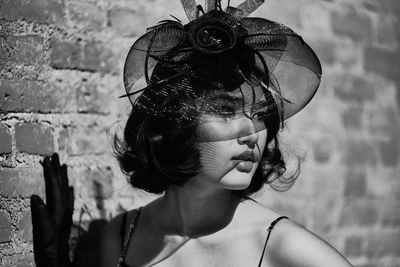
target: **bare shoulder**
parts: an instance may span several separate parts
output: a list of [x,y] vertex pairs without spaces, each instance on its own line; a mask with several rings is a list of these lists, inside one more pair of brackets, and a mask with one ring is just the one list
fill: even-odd
[[[100,247],[100,258],[101,266],[116,266],[122,249],[122,234],[121,236],[122,231],[121,227],[123,227],[124,213],[118,215],[109,221],[104,228],[102,232],[101,242]],[[128,212],[127,222],[129,223],[131,216],[138,210],[132,210]]]
[[345,267],[352,266],[335,248],[313,233],[294,222],[289,220],[282,220],[274,227],[269,244],[270,252],[270,259],[274,266],[310,266],[308,267],[326,266]]
[[245,223],[247,221],[253,224],[259,224],[261,227],[261,229],[265,229],[265,225],[266,226],[274,220],[281,215],[275,211],[252,199],[249,199],[242,202],[237,209],[236,216],[240,219],[241,223]]

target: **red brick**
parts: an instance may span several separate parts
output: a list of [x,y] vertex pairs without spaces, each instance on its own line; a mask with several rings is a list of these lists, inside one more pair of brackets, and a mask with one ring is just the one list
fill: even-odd
[[378,203],[376,203],[367,199],[346,199],[342,208],[340,219],[340,225],[345,226],[371,226],[375,225],[378,221],[378,210],[379,208]]
[[356,41],[367,41],[371,39],[371,30],[372,32],[371,19],[367,15],[352,11],[344,12],[333,12],[331,15],[331,23],[333,31],[337,34],[343,36],[348,37]]
[[3,18],[7,20],[23,20],[47,24],[54,23],[62,23],[64,19],[64,0],[42,0],[38,1],[26,0],[2,0],[0,4],[0,18]]
[[357,140],[349,140],[345,143],[345,147],[343,149],[344,154],[342,159],[344,164],[350,167],[353,167],[359,165],[363,166],[364,165],[371,165],[373,166],[377,164],[378,160],[377,149],[374,144],[375,143],[365,140],[359,139]]
[[76,92],[74,88],[59,84],[48,84],[36,81],[20,80],[0,80],[0,106],[0,112],[38,112],[42,113],[73,112],[77,110],[76,101]]
[[33,194],[37,194],[42,197],[44,196],[44,183],[43,172],[40,165],[36,167],[26,168],[20,168],[14,169],[6,168],[0,169],[0,195],[7,197],[29,197]]
[[29,212],[25,212],[20,219],[19,219],[17,228],[18,230],[18,234],[23,242],[28,242],[32,241],[32,230],[31,213]]
[[133,36],[137,36],[143,34],[145,27],[140,27],[145,20],[142,13],[137,11],[124,8],[115,8],[108,11],[107,15],[108,19],[108,26],[113,30],[119,35],[130,37]]
[[399,229],[381,229],[383,230],[370,231],[367,236],[368,238],[368,256],[372,258],[372,257],[377,258],[385,256],[396,256],[400,255],[400,233]]
[[360,236],[347,236],[345,240],[345,249],[344,251],[346,256],[362,256],[365,250],[364,248],[366,243],[366,239]]
[[345,177],[345,181],[344,196],[354,198],[358,198],[364,196],[366,193],[367,182],[366,181],[366,176],[364,172],[357,171],[353,171],[352,169],[348,170]]
[[51,66],[57,69],[74,69],[86,71],[114,72],[118,71],[116,66],[118,66],[116,57],[113,54],[106,46],[100,43],[92,42],[84,43],[53,39],[51,45],[52,48],[50,58]]
[[12,234],[11,229],[12,227],[11,222],[11,218],[8,212],[4,210],[0,210],[0,243],[8,242],[11,241],[11,236]]
[[53,153],[54,149],[53,130],[49,127],[37,124],[29,123],[19,124],[15,125],[15,130],[16,146],[18,151],[27,153],[45,155],[49,155]]
[[29,35],[19,36],[5,35],[0,38],[0,53],[2,54],[3,64],[7,62],[10,64],[15,64],[38,65],[43,65],[45,60],[44,53],[44,40],[42,37],[35,35]]
[[4,154],[11,153],[12,151],[12,138],[7,126],[5,124],[1,123],[0,124],[0,154]]
[[364,70],[375,73],[383,77],[385,77],[397,80],[400,73],[400,56],[398,51],[392,51],[385,49],[368,46],[364,51]]

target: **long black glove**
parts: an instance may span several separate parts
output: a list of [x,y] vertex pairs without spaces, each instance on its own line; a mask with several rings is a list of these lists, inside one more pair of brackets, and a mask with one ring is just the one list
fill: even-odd
[[73,188],[69,186],[67,171],[67,165],[60,166],[58,154],[54,153],[51,157],[45,157],[42,164],[44,172],[46,197],[46,205],[38,195],[31,195],[31,209],[33,229],[33,243],[36,266],[41,267],[71,267],[72,265],[69,256],[69,246],[68,242],[72,224],[72,218],[74,202],[73,192]]

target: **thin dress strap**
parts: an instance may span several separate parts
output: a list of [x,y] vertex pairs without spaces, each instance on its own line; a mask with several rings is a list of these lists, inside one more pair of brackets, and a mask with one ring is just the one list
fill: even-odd
[[258,267],[261,267],[262,263],[266,248],[271,232],[276,224],[281,220],[283,219],[287,219],[289,218],[285,216],[281,216],[279,217],[271,223],[267,230],[268,232],[268,233],[263,249],[261,257],[259,263]]
[[[124,236],[123,243],[123,248],[120,255],[117,267],[123,267],[127,266],[124,261],[129,245],[130,241],[134,231],[136,224],[138,220],[141,209],[142,208],[139,208],[136,213],[134,219],[133,218],[131,225],[130,223],[129,229],[127,235]],[[122,226],[123,225],[127,226],[126,225],[126,220],[127,215],[124,215]],[[123,233],[126,231],[120,231]]]

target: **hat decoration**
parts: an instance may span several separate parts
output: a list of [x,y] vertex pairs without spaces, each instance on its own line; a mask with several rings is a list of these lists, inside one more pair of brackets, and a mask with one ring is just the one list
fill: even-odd
[[[167,117],[190,116],[179,107],[179,111],[164,107],[162,103],[173,97],[184,99],[200,99],[202,94],[190,81],[195,80],[209,88],[217,90],[227,90],[236,89],[244,82],[253,87],[260,86],[269,92],[275,102],[280,102],[283,119],[287,119],[300,110],[311,100],[319,86],[322,72],[320,63],[314,52],[299,35],[285,25],[262,18],[247,17],[262,4],[264,0],[247,0],[235,8],[228,4],[223,10],[220,0],[206,0],[204,9],[193,0],[180,0],[190,23],[184,24],[178,19],[162,21],[151,28],[132,45],[125,62],[124,71],[124,85],[127,93],[120,97],[129,97],[134,107],[139,107],[150,114],[160,114]],[[189,103],[185,101],[186,111],[198,107],[198,102]]]

